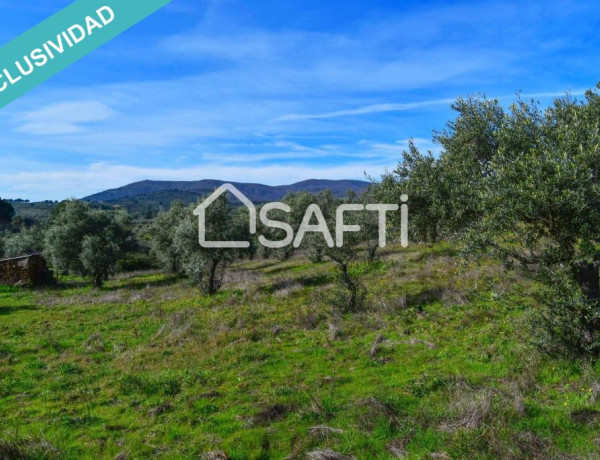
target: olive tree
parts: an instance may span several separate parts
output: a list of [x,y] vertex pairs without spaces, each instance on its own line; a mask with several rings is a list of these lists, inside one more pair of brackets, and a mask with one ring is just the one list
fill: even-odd
[[[364,211],[360,203],[349,203],[334,197],[329,190],[316,195],[316,205],[305,216],[302,223],[305,228],[310,225],[310,233],[304,234],[310,254],[320,254],[324,258],[334,263],[338,271],[338,285],[340,289],[333,291],[335,304],[343,310],[350,312],[357,312],[365,306],[366,290],[358,275],[353,271],[354,265],[361,259],[360,255],[363,249],[364,237],[360,232],[348,232],[341,235],[336,234],[332,235],[329,229],[336,229],[336,213],[342,213],[345,225],[360,225]],[[346,207],[338,207],[345,203]],[[351,197],[354,201],[357,197]],[[337,241],[339,237],[342,241]]]
[[175,230],[181,223],[187,215],[187,209],[181,201],[174,201],[167,212],[159,213],[154,219],[148,229],[148,233],[151,250],[151,252],[163,268],[171,272],[177,274],[182,272],[182,255],[178,246],[175,241]]
[[82,242],[80,258],[83,269],[82,273],[90,277],[96,287],[101,287],[110,276],[115,274],[117,260],[118,260],[121,253],[121,248],[109,238],[105,232],[97,235],[85,235]]
[[[442,238],[462,233],[481,218],[483,211],[479,193],[491,171],[491,162],[498,149],[498,134],[505,122],[505,112],[496,100],[471,97],[466,99],[459,98],[451,107],[457,114],[455,119],[447,123],[445,129],[434,134],[434,142],[442,148],[438,158],[431,152],[421,153],[412,140],[398,165],[391,173],[386,173],[375,189],[381,203],[400,203],[401,194],[409,196],[411,213],[409,231],[413,240],[428,242],[435,242]],[[392,216],[391,221],[399,228],[398,216]]]
[[60,203],[54,208],[44,236],[44,253],[57,273],[83,273],[83,266],[80,258],[82,242],[85,236],[94,233],[93,222],[91,216],[91,210],[88,204],[75,200],[68,200]]
[[351,312],[357,312],[364,308],[365,304],[367,291],[359,276],[352,271],[353,265],[359,258],[359,252],[357,249],[360,239],[352,234],[348,234],[345,238],[344,246],[340,247],[330,247],[326,246],[324,252],[326,257],[333,262],[334,262],[338,270],[338,284],[344,289],[336,293],[337,295],[336,301],[343,310]]
[[[244,254],[241,249],[221,248],[209,248],[201,246],[199,240],[198,217],[192,214],[195,206],[190,206],[174,232],[174,243],[181,256],[183,272],[208,295],[215,295],[221,288],[226,270],[236,256]],[[248,220],[236,215],[244,212],[242,208],[234,209],[226,195],[221,195],[205,210],[205,228],[207,241],[236,241],[249,240]],[[204,200],[200,199],[199,203]]]
[[510,267],[519,267],[546,285],[549,292],[543,300],[546,306],[541,316],[544,326],[545,347],[550,351],[577,355],[600,356],[600,117],[600,99],[596,92],[588,92],[585,103],[579,103],[568,96],[556,100],[553,106],[542,112],[537,103],[520,101],[514,104],[493,137],[495,151],[488,164],[488,172],[482,179],[478,195],[483,214],[473,225],[469,237],[469,249],[498,256]]
[[132,243],[132,235],[131,224],[128,214],[123,211],[94,210],[86,203],[75,200],[70,200],[60,203],[54,211],[44,235],[44,251],[55,270],[64,273],[75,273],[92,278],[95,286],[100,287],[116,269],[117,261]]

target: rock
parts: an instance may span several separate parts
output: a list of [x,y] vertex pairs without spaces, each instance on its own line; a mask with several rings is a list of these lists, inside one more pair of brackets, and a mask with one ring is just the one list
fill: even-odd
[[150,410],[149,413],[150,416],[155,417],[167,412],[171,411],[174,407],[169,403],[164,403]]
[[228,460],[229,458],[225,452],[221,451],[209,451],[211,452],[206,452],[202,454],[201,453],[200,459],[203,460]]
[[309,431],[310,435],[316,437],[323,439],[332,436],[330,435],[342,434],[345,432],[340,429],[330,427],[322,425],[318,425],[310,428]]
[[307,453],[306,458],[310,460],[351,460],[355,458],[350,456],[349,456],[332,451],[332,450],[327,449],[325,450],[317,450]]

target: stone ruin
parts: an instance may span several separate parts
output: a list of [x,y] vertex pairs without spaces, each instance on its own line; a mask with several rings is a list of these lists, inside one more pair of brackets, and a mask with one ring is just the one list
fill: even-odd
[[47,262],[43,256],[39,254],[33,254],[14,258],[0,260],[0,285],[21,286],[32,285],[36,286],[52,284],[54,281],[53,273],[48,268]]

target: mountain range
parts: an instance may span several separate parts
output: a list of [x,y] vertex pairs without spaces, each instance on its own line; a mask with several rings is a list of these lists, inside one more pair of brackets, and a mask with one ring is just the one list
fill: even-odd
[[[109,203],[125,199],[138,198],[163,192],[181,192],[187,198],[190,193],[197,197],[208,193],[227,182],[218,180],[180,181],[155,181],[145,180],[114,189],[107,190],[84,198],[84,201]],[[351,180],[322,180],[312,179],[288,185],[270,186],[261,184],[230,182],[250,199],[259,202],[280,200],[289,192],[307,191],[312,193],[316,193],[329,189],[337,196],[342,196],[349,190],[359,193],[367,188],[370,182]]]
[[[94,194],[82,199],[92,203],[101,203],[111,205],[118,205],[127,209],[132,212],[155,212],[162,209],[168,208],[173,201],[179,200],[187,204],[197,201],[198,197],[210,193],[227,181],[217,180],[181,181],[155,181],[145,180]],[[365,181],[351,180],[327,180],[311,179],[288,185],[273,186],[251,183],[229,182],[237,188],[252,201],[256,203],[275,201],[280,201],[287,193],[304,191],[316,193],[329,189],[335,196],[343,196],[349,191],[360,193],[366,189],[370,183]]]

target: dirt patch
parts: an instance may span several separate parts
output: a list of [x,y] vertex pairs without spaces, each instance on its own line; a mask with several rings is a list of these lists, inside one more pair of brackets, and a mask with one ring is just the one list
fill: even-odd
[[274,404],[266,407],[256,414],[254,416],[253,420],[255,425],[266,425],[275,422],[283,420],[293,409],[292,407],[287,405],[281,404]]
[[588,424],[596,422],[600,419],[600,411],[587,408],[571,411],[571,420],[576,423],[583,424]]

